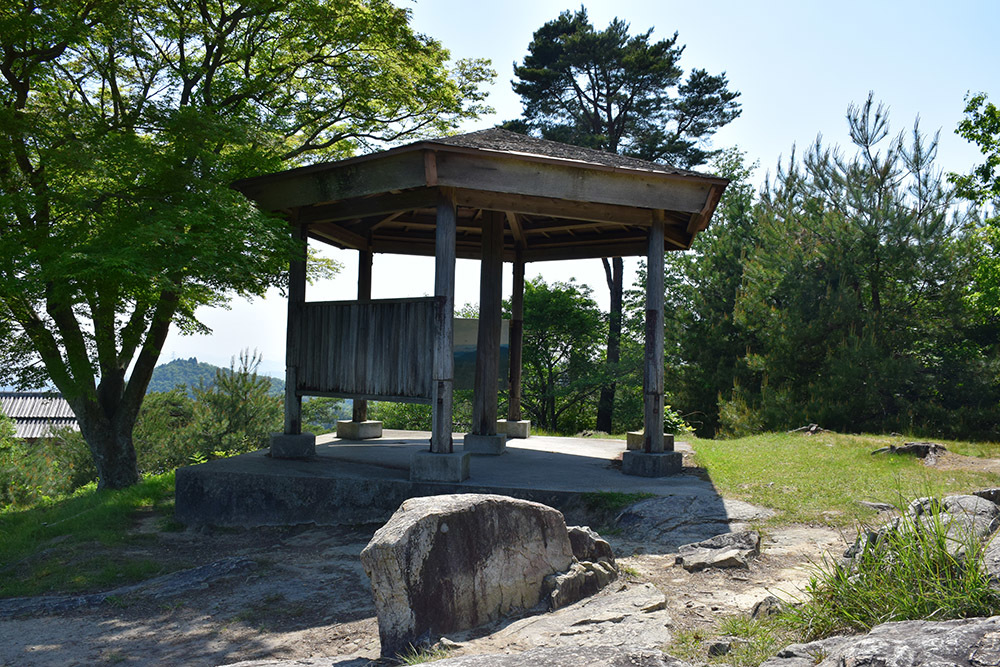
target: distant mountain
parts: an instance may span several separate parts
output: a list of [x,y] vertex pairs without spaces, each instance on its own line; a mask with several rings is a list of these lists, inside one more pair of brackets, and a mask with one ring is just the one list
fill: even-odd
[[[213,384],[218,370],[229,371],[218,366],[203,362],[199,362],[196,357],[186,359],[177,359],[157,366],[154,370],[146,393],[169,391],[180,385],[188,388],[190,394],[192,387],[197,387],[201,381],[206,385]],[[271,383],[271,395],[282,395],[284,391],[284,380],[259,374],[262,377],[266,377]]]

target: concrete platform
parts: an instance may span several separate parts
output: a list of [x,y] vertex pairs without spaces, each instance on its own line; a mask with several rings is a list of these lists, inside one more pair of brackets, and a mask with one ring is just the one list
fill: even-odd
[[[282,460],[270,458],[265,450],[179,469],[176,474],[176,516],[182,523],[233,526],[313,524],[336,525],[384,522],[405,498],[446,493],[497,493],[532,500],[559,507],[577,500],[581,493],[603,491],[664,495],[717,495],[711,484],[690,474],[659,478],[630,477],[621,473],[619,460],[626,447],[625,441],[584,438],[532,437],[526,440],[508,440],[505,456],[471,458],[469,479],[450,483],[410,482],[410,461],[416,452],[428,450],[430,433],[385,430],[381,439],[358,441],[337,439],[334,435],[317,436],[315,457],[307,460]],[[454,434],[454,451],[462,452],[462,434]],[[686,443],[677,442],[676,451],[691,451]]]

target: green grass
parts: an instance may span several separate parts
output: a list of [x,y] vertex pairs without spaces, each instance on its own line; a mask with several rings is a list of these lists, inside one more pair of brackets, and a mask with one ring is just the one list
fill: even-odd
[[397,657],[399,665],[413,665],[437,661],[449,657],[448,653],[445,649],[428,648],[418,649],[412,646]]
[[29,509],[4,509],[0,516],[0,597],[30,596],[54,592],[72,592],[103,589],[149,578],[163,571],[164,565],[149,559],[127,557],[110,550],[117,546],[143,544],[155,540],[155,536],[129,534],[137,513],[141,511],[155,511],[172,517],[174,474],[169,473],[148,478],[139,484],[124,490],[97,492],[93,484],[83,487],[66,498],[48,499]]
[[799,631],[808,639],[827,637],[835,634],[864,632],[881,623],[908,620],[943,620],[1000,614],[1000,593],[992,587],[991,578],[983,564],[985,545],[974,533],[963,527],[948,526],[937,513],[919,521],[904,512],[898,527],[873,544],[868,544],[852,563],[826,562],[810,582],[805,603],[788,612]]
[[[797,434],[766,434],[729,440],[688,439],[696,453],[696,461],[707,473],[722,495],[780,510],[782,514],[772,521],[779,523],[819,522],[846,527],[872,517],[872,512],[859,506],[858,500],[891,502],[927,495],[944,495],[1000,485],[1000,477],[991,473],[962,470],[939,470],[911,457],[872,456],[870,451],[892,444],[900,444],[913,438],[827,434],[808,436]],[[948,450],[960,453],[975,451],[1000,456],[1000,445],[951,443]]]

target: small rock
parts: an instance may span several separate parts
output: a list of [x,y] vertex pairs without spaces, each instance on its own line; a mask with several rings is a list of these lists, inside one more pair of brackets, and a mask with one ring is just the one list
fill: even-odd
[[882,502],[858,501],[860,505],[874,510],[878,512],[883,512],[895,510],[895,506],[891,504]]
[[751,612],[751,618],[756,619],[768,617],[780,614],[783,610],[783,606],[780,600],[776,597],[772,595],[768,596],[757,602],[754,606]]
[[756,531],[738,531],[740,532],[722,534],[700,542],[680,546],[678,552],[677,562],[690,572],[695,572],[710,567],[723,568],[748,567],[748,559],[760,554],[760,537]]
[[990,488],[976,491],[970,494],[979,497],[994,503],[1000,503],[1000,488]]

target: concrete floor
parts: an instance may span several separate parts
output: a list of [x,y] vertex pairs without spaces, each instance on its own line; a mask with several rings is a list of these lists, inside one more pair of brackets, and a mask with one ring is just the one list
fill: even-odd
[[[625,440],[532,436],[526,439],[508,439],[506,453],[498,456],[473,455],[470,462],[470,478],[458,486],[512,488],[559,491],[608,491],[670,495],[677,493],[679,486],[697,485],[698,480],[692,476],[681,475],[655,479],[623,475],[620,470],[620,457],[625,448]],[[382,438],[362,441],[341,440],[332,433],[317,437],[317,457],[346,464],[362,464],[398,471],[400,479],[408,479],[410,459],[415,452],[429,448],[430,432],[385,430]],[[455,433],[453,437],[455,451],[461,451],[463,434]],[[677,442],[674,449],[684,452],[692,451],[687,443]]]
[[[625,449],[625,441],[588,438],[535,437],[507,440],[507,452],[498,456],[472,455],[469,480],[459,483],[426,483],[409,481],[409,462],[414,452],[429,448],[429,432],[385,430],[382,438],[362,441],[342,440],[331,434],[317,437],[316,457],[309,460],[272,460],[264,450],[181,469],[176,474],[176,515],[183,523],[220,525],[353,524],[385,521],[405,498],[446,493],[497,493],[538,501],[557,507],[572,504],[582,493],[602,491],[712,497],[717,493],[710,483],[693,475],[682,474],[659,478],[625,476],[615,463]],[[454,434],[454,451],[462,450],[462,434]],[[676,443],[677,451],[691,451],[685,443]]]

